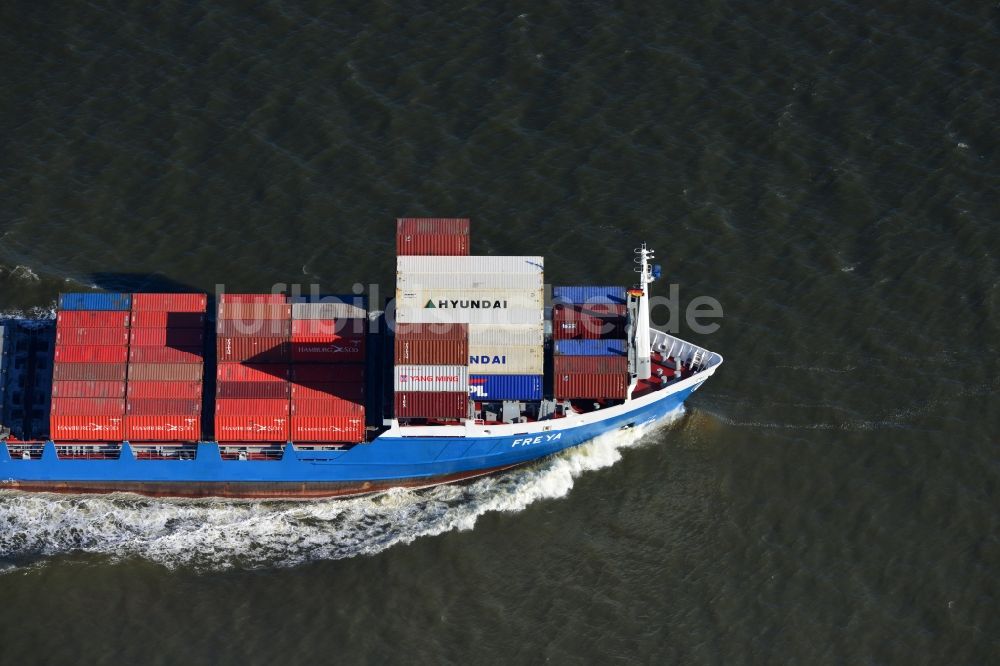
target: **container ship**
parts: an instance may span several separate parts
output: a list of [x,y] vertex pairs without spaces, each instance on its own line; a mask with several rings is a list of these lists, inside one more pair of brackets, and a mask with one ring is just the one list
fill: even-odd
[[469,219],[407,218],[397,220],[396,294],[383,310],[371,311],[363,296],[172,293],[66,293],[59,296],[55,321],[0,321],[0,488],[60,493],[129,493],[177,497],[302,498],[360,495],[398,487],[416,488],[461,481],[531,463],[607,433],[651,423],[676,410],[723,362],[718,354],[650,327],[648,291],[660,272],[645,244],[634,251],[633,285],[546,286],[543,256],[471,256]]

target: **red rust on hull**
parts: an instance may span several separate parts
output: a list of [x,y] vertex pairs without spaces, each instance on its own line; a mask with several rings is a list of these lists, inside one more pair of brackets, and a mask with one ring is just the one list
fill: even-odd
[[134,482],[102,483],[40,481],[36,482],[9,480],[0,485],[0,489],[65,494],[96,494],[129,493],[153,497],[251,499],[314,499],[359,496],[384,491],[393,488],[424,488],[438,485],[461,482],[511,469],[520,465],[504,466],[449,475],[394,481],[342,482],[277,482],[273,483],[257,482]]

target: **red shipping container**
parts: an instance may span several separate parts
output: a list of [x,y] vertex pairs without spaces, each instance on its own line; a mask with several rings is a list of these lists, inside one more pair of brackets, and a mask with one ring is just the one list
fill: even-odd
[[433,234],[444,235],[470,236],[470,218],[428,218],[418,217],[416,218],[397,218],[397,235],[403,234],[408,235],[429,235]]
[[200,416],[165,414],[144,416],[129,414],[125,420],[125,431],[124,438],[132,442],[146,441],[169,442],[190,442],[200,440],[200,430],[201,420]]
[[296,319],[291,321],[291,336],[293,341],[312,342],[332,342],[342,338],[360,337],[366,334],[367,320],[359,318],[351,319]]
[[159,399],[201,399],[202,393],[202,383],[198,381],[167,381],[145,380],[134,380],[128,382],[127,396],[129,400],[154,398]]
[[57,328],[124,328],[129,326],[129,313],[125,311],[58,311],[57,316]]
[[627,397],[628,374],[557,374],[554,379],[553,386],[556,399],[623,399]]
[[62,380],[53,382],[51,393],[52,398],[125,398],[126,383],[122,381],[98,381]]
[[324,364],[296,364],[291,367],[292,381],[296,383],[307,383],[311,382],[322,383],[340,382],[360,384],[365,381],[365,365],[353,364],[338,364],[334,365]]
[[294,401],[308,399],[343,399],[363,403],[365,395],[365,384],[344,382],[328,383],[311,382],[309,383],[291,383],[291,396]]
[[196,364],[132,364],[128,366],[128,381],[199,381],[203,380],[203,366]]
[[123,346],[128,345],[129,337],[129,331],[128,327],[101,328],[63,327],[59,326],[56,332],[56,345],[110,346],[114,345]]
[[[315,338],[322,338],[330,340],[337,336],[338,321],[333,319],[295,319],[291,321],[291,335],[293,338],[298,337],[310,339]],[[341,320],[342,322],[359,321],[361,320]]]
[[133,346],[129,348],[128,357],[131,363],[145,363],[194,364],[200,364],[204,362],[203,351],[199,348],[188,348]]
[[231,399],[217,398],[215,402],[215,412],[217,416],[255,415],[262,416],[286,416],[289,412],[289,399]]
[[414,340],[397,338],[395,342],[395,364],[432,365],[467,365],[469,361],[467,339],[459,340]]
[[328,343],[291,342],[291,359],[293,363],[303,362],[308,363],[356,363],[365,361],[364,338],[350,338]]
[[50,414],[54,416],[119,416],[125,413],[125,400],[121,398],[78,398],[68,397],[66,398],[53,398],[51,402],[51,409]]
[[131,399],[127,400],[126,413],[130,416],[142,416],[175,415],[196,416],[201,414],[201,399],[157,399],[153,398],[141,399]]
[[134,293],[132,297],[132,303],[131,308],[133,312],[165,311],[176,312],[194,312],[205,313],[207,308],[207,295],[196,293]]
[[292,321],[285,319],[221,319],[217,321],[216,332],[219,337],[273,337],[288,338],[291,333]]
[[395,339],[400,340],[468,340],[468,324],[462,323],[400,323],[396,322]]
[[216,376],[218,381],[253,382],[264,382],[287,381],[289,377],[289,367],[284,364],[252,364],[230,363],[220,363],[217,367],[217,372]]
[[587,318],[583,320],[568,320],[557,318],[553,323],[553,339],[559,340],[578,339],[624,339],[626,335],[626,323],[619,318],[615,320],[609,319],[600,320],[593,318]]
[[258,364],[277,363],[286,363],[289,359],[289,344],[287,339],[274,337],[268,338],[257,338],[223,337],[217,339],[217,358],[219,363],[245,362]]
[[266,399],[288,399],[290,394],[288,382],[283,381],[225,381],[217,383],[216,394],[217,398]]
[[131,328],[130,335],[131,346],[154,346],[178,348],[200,348],[204,341],[204,330],[198,329]]
[[75,363],[100,363],[123,364],[128,360],[129,350],[127,346],[100,346],[59,345],[55,346],[54,359],[56,364]]
[[624,310],[625,306],[609,304],[598,310],[596,305],[587,307],[558,305],[553,307],[553,339],[619,339],[626,336],[626,319],[624,315],[599,311],[603,310],[618,309]]
[[151,311],[132,311],[130,323],[132,328],[158,328],[181,329],[204,329],[205,314],[200,312]]
[[359,416],[363,417],[365,409],[364,403],[335,398],[326,398],[324,399],[293,399],[291,403],[290,414],[294,416]]
[[624,356],[553,356],[555,374],[569,373],[574,374],[628,374],[628,359]]
[[464,419],[468,417],[468,394],[464,392],[396,392],[394,398],[396,418]]
[[627,369],[627,357],[590,357],[574,356],[570,357],[556,356],[554,362],[553,388],[556,399],[624,399],[627,395],[629,380]]
[[470,253],[469,230],[469,220],[462,218],[402,218],[397,220],[397,255],[465,256]]
[[50,415],[50,437],[56,441],[96,441],[119,442],[124,439],[124,419],[122,415],[108,416],[64,416]]
[[363,415],[359,416],[322,416],[318,417],[302,416],[295,416],[291,417],[290,440],[300,442],[361,442],[365,440],[365,424]]
[[218,319],[256,319],[289,320],[291,316],[291,304],[265,303],[220,303],[218,310]]
[[224,293],[219,295],[218,302],[221,304],[285,304],[287,301],[287,296],[283,294],[244,294]]
[[53,381],[126,381],[127,364],[123,363],[60,363],[55,364],[53,370]]
[[287,416],[255,416],[249,415],[221,416],[217,414],[215,418],[215,437],[218,442],[286,442],[289,438],[289,420]]
[[466,256],[470,254],[470,245],[468,237],[462,236],[436,235],[405,235],[397,236],[397,255],[401,256],[408,255],[433,256]]

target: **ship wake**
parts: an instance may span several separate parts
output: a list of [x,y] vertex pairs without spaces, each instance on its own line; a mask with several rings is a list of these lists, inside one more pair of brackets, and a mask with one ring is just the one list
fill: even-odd
[[103,560],[146,559],[171,568],[188,567],[203,571],[295,566],[306,562],[376,554],[390,547],[450,531],[472,529],[481,515],[491,512],[519,512],[537,501],[565,497],[580,474],[612,465],[621,458],[621,450],[639,444],[649,432],[675,420],[683,413],[679,410],[667,419],[626,431],[607,434],[565,453],[521,469],[463,484],[418,490],[394,490],[373,496],[338,500],[286,501],[180,500],[141,498],[132,495],[68,496],[0,491],[0,574],[46,563],[54,558],[96,556]]

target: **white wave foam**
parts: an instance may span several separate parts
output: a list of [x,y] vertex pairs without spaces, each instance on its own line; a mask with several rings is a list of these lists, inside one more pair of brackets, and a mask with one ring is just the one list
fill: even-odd
[[397,544],[407,544],[420,537],[473,528],[480,516],[494,511],[517,512],[540,500],[565,497],[580,474],[612,465],[621,458],[620,449],[635,445],[646,433],[681,416],[677,410],[671,418],[628,431],[606,434],[584,445],[534,465],[461,485],[442,486],[424,490],[394,490],[374,496],[340,500],[284,501],[165,500],[123,495],[95,496],[60,496],[0,491],[0,558],[20,564],[74,552],[95,553],[117,560],[128,557],[142,557],[170,567],[189,566],[201,569],[255,568],[274,566],[293,566],[307,561],[375,554]]
[[27,281],[38,282],[40,278],[31,267],[24,265],[16,265],[9,273],[10,277]]
[[0,311],[0,320],[7,320],[14,319],[19,320],[21,325],[27,327],[48,325],[56,316],[56,310],[54,304],[52,306],[44,307],[39,306],[30,308],[26,310],[16,309],[12,309]]

